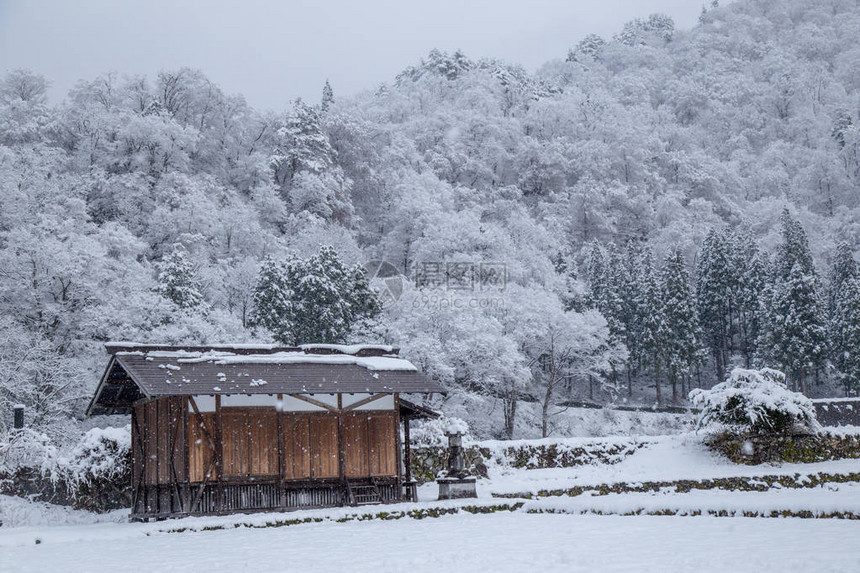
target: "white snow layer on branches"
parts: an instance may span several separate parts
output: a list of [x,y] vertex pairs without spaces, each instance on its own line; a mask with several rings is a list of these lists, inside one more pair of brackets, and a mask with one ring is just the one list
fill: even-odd
[[785,384],[785,376],[782,372],[767,368],[759,370],[751,370],[736,368],[731,373],[726,381],[716,385],[709,390],[695,389],[689,394],[692,403],[703,408],[697,424],[699,428],[727,425],[743,430],[772,431],[791,428],[781,428],[778,418],[787,417],[795,428],[816,433],[820,430],[812,401],[802,394],[789,390]]
[[73,484],[89,483],[103,479],[109,480],[121,475],[126,465],[125,460],[131,447],[130,424],[124,427],[94,428],[85,433],[75,447],[66,456],[57,448],[45,434],[28,429],[14,431],[0,438],[0,474],[11,475],[23,467],[37,470],[41,475],[55,481],[63,478]]

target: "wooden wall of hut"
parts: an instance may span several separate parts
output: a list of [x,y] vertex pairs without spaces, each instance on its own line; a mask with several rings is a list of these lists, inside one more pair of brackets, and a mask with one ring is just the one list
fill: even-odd
[[345,483],[372,483],[378,488],[381,501],[395,501],[401,498],[399,420],[398,410],[331,410],[323,412],[278,412],[270,407],[222,407],[220,397],[215,398],[215,412],[201,412],[192,397],[166,397],[135,405],[132,416],[133,486],[134,494],[132,517],[157,517],[184,514],[213,513],[274,508],[313,507],[345,504],[350,500]]

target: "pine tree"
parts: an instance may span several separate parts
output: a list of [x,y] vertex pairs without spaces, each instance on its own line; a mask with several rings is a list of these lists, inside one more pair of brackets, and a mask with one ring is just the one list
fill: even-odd
[[[601,313],[606,320],[609,330],[611,345],[625,344],[627,340],[627,335],[625,323],[625,305],[621,295],[622,279],[619,272],[617,252],[613,252],[609,257],[596,240],[591,246],[587,271],[589,280],[588,305]],[[613,389],[618,387],[618,369],[623,364],[612,364],[611,381]]]
[[662,403],[662,394],[660,377],[667,336],[667,331],[662,309],[660,283],[653,265],[652,256],[650,250],[646,250],[643,255],[640,267],[639,290],[637,304],[640,313],[638,334],[640,354],[643,364],[651,368],[654,375],[657,404]]
[[753,358],[755,354],[755,344],[759,335],[760,325],[759,314],[760,304],[759,299],[764,288],[766,280],[766,261],[752,236],[747,232],[741,232],[736,235],[733,242],[732,257],[735,279],[735,290],[733,296],[735,315],[733,332],[737,333],[740,351],[744,358],[746,367],[751,369]]
[[856,277],[846,278],[839,291],[839,296],[836,303],[832,328],[833,335],[836,340],[832,354],[837,376],[842,383],[846,395],[856,395],[860,389],[860,352],[856,351],[860,348],[860,280]]
[[328,80],[326,80],[325,84],[322,91],[322,95],[320,108],[323,113],[327,112],[330,108],[334,101],[334,97],[333,90]]
[[677,401],[677,381],[681,380],[683,390],[683,377],[689,374],[691,368],[699,358],[699,329],[695,309],[695,302],[690,283],[690,278],[680,253],[676,253],[667,259],[662,275],[661,296],[663,314],[666,334],[663,349],[663,358],[672,387],[673,401]]
[[611,284],[620,299],[619,306],[620,321],[624,328],[625,340],[629,355],[627,366],[627,396],[632,398],[632,377],[641,366],[642,360],[641,341],[639,336],[641,312],[639,308],[638,257],[638,251],[634,243],[628,243],[624,252],[614,249],[610,253]]
[[278,131],[277,146],[270,160],[276,183],[287,189],[291,186],[296,174],[302,171],[321,173],[333,166],[336,153],[332,147],[327,135],[323,131],[319,114],[315,108],[304,103],[301,99],[297,99],[283,126]]
[[268,329],[279,342],[290,344],[313,343],[340,343],[364,329],[381,313],[381,304],[376,294],[371,290],[363,267],[357,264],[350,267],[342,262],[333,248],[325,246],[315,255],[307,259],[292,257],[281,264],[270,258],[264,262],[254,293],[254,311],[251,324]]
[[822,365],[826,355],[827,338],[823,320],[822,305],[818,295],[818,283],[806,234],[799,222],[793,219],[786,208],[781,217],[783,240],[779,247],[771,269],[771,279],[762,302],[763,329],[758,344],[760,357],[764,360],[774,362],[792,375],[801,392],[808,393],[806,378],[810,372]]
[[858,274],[858,268],[853,256],[853,251],[849,245],[845,242],[841,242],[837,248],[829,278],[828,301],[828,310],[831,317],[833,316],[835,309],[840,298],[840,291],[843,285],[850,279],[857,278]]
[[697,309],[705,344],[711,351],[718,380],[723,380],[728,359],[729,308],[731,299],[732,279],[730,255],[726,232],[712,229],[703,242],[696,268],[696,291]]
[[858,271],[851,247],[845,242],[838,244],[830,275],[828,294],[828,309],[831,358],[838,378],[842,381],[846,394],[857,390],[860,373],[857,369],[860,364],[855,364],[860,336],[860,325],[857,321],[860,317],[857,313],[857,307],[859,303],[857,288]]
[[200,307],[203,302],[200,283],[196,276],[195,270],[188,258],[184,247],[178,243],[173,245],[172,251],[163,257],[162,261],[157,265],[158,271],[156,291],[162,296],[175,304],[182,309],[188,309]]
[[285,264],[279,262],[270,255],[264,259],[259,272],[252,299],[252,310],[249,323],[253,326],[260,326],[270,331],[275,339],[283,342],[290,339],[289,324],[284,318],[289,312],[292,294],[285,270]]

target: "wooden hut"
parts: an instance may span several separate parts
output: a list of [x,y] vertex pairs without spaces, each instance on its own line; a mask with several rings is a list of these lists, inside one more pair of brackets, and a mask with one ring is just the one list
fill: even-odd
[[404,476],[400,424],[406,422],[406,457],[408,461],[408,420],[413,418],[433,416],[433,412],[402,399],[401,394],[443,393],[442,387],[423,376],[410,362],[399,357],[396,349],[384,346],[307,345],[300,347],[248,346],[172,346],[113,343],[105,345],[111,357],[87,411],[88,415],[131,414],[133,519],[345,505],[399,501],[410,494],[408,464]]

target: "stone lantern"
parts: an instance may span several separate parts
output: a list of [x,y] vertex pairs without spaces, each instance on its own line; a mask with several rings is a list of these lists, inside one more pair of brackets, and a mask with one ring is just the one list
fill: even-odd
[[466,498],[476,498],[476,478],[467,474],[465,468],[464,450],[462,444],[463,432],[458,428],[445,433],[448,439],[448,467],[444,475],[436,480],[439,486],[439,500]]

